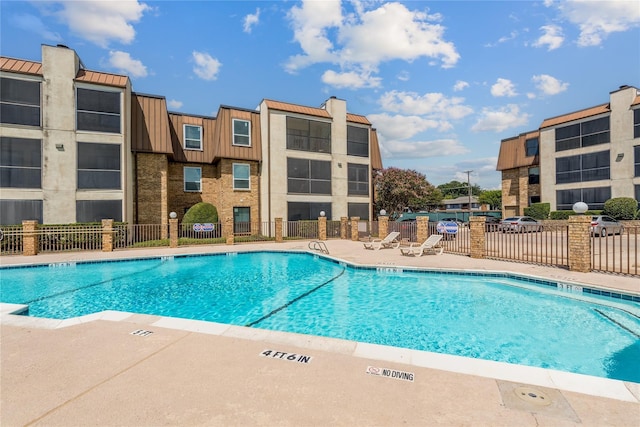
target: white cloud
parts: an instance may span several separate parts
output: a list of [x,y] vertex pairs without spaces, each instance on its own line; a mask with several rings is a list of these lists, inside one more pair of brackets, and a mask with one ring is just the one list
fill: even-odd
[[453,88],[454,91],[461,91],[466,88],[469,87],[469,83],[464,81],[458,80],[455,84]]
[[134,0],[120,1],[88,1],[66,0],[58,3],[62,8],[53,13],[67,25],[71,31],[105,49],[112,40],[120,43],[129,44],[135,39],[135,32],[132,23],[137,23],[142,17],[145,11],[151,8],[147,5]]
[[525,125],[527,124],[530,117],[530,115],[525,113],[521,113],[519,107],[514,104],[510,104],[505,107],[500,108],[496,110],[484,107],[477,122],[472,126],[471,130],[476,132],[481,131],[488,131],[501,132],[507,129]]
[[402,71],[397,75],[397,79],[403,81],[407,81],[410,79],[410,75],[408,71]]
[[251,33],[252,29],[252,27],[258,24],[259,22],[260,10],[261,9],[257,8],[255,14],[249,14],[245,16],[244,21],[243,27],[243,31],[247,33]]
[[533,44],[533,46],[538,47],[542,47],[547,46],[549,51],[556,49],[560,47],[564,41],[564,36],[562,30],[562,28],[556,25],[548,25],[540,27],[543,33]]
[[345,72],[340,73],[332,70],[327,70],[321,77],[322,82],[337,88],[347,88],[351,89],[370,88],[380,87],[381,78],[377,77],[372,77],[369,73],[363,72],[359,73],[355,71]]
[[474,112],[472,108],[463,104],[465,98],[457,97],[447,98],[441,93],[427,93],[421,96],[414,92],[389,91],[382,95],[378,102],[387,111],[395,112],[412,115],[426,115],[432,118],[441,119],[460,119]]
[[202,79],[207,80],[217,80],[217,75],[222,65],[218,60],[210,56],[208,53],[202,52],[192,51],[192,57],[196,65],[194,66],[193,70],[196,75]]
[[621,32],[640,26],[640,9],[637,0],[615,0],[601,1],[579,0],[566,0],[568,1],[554,3],[568,20],[579,27],[580,33],[578,40],[578,46],[598,46],[610,33]]
[[384,158],[403,159],[408,159],[425,158],[458,155],[470,152],[456,140],[452,139],[438,139],[429,141],[415,141],[381,140],[381,149],[385,154]]
[[32,32],[49,41],[58,42],[62,41],[62,37],[57,33],[50,31],[45,25],[40,18],[30,14],[20,14],[12,17],[11,22],[13,25],[21,29]]
[[517,93],[515,90],[515,86],[509,79],[498,78],[496,83],[491,87],[491,94],[495,97],[513,97],[517,95]]
[[123,73],[131,76],[132,77],[147,77],[147,70],[141,61],[131,58],[130,53],[119,51],[109,51],[109,65]]
[[413,115],[408,116],[398,115],[390,115],[386,113],[381,114],[371,114],[367,116],[378,130],[378,134],[389,140],[399,140],[411,138],[421,132],[431,129],[440,129],[444,126],[446,131],[451,127],[446,123]]
[[559,93],[563,92],[568,89],[569,83],[564,83],[553,77],[549,75],[543,74],[533,76],[532,79],[538,89],[545,95],[555,95]]
[[183,103],[183,102],[176,100],[170,100],[167,102],[167,106],[172,109],[179,109],[182,107]]

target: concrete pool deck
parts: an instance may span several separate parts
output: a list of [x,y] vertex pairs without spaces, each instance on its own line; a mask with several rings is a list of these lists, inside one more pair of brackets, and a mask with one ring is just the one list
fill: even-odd
[[[36,425],[129,425],[199,425],[394,426],[398,425],[539,426],[587,425],[592,426],[638,426],[640,417],[640,384],[611,380],[514,365],[323,338],[208,323],[115,312],[106,312],[85,318],[54,321],[2,314],[0,329],[0,426]],[[409,266],[510,272],[640,294],[640,280],[630,277],[597,273],[577,273],[557,268],[471,258],[449,254],[414,257],[402,257],[399,250],[366,251],[360,242],[332,240],[326,242],[331,257],[359,264],[393,267]],[[130,250],[107,253],[100,252],[43,254],[33,257],[12,256],[0,258],[0,265],[43,264],[74,261],[252,250],[307,250],[307,240],[295,242]]]

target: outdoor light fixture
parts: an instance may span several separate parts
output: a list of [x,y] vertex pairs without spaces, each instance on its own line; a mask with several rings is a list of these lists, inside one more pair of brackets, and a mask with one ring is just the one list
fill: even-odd
[[325,217],[326,214],[325,211],[320,211],[320,215],[321,217]]
[[64,145],[62,144],[55,144],[55,148],[59,151],[64,151]]
[[584,214],[588,209],[588,205],[585,203],[581,201],[574,203],[574,204],[572,208],[575,213],[580,215],[584,215]]
[[380,216],[386,216],[387,213],[385,209],[381,209],[380,212]]
[[169,215],[170,218],[172,219],[176,219],[177,217],[177,213],[175,212],[171,212]]
[[616,162],[620,162],[624,157],[624,153],[618,153],[616,158],[615,160]]

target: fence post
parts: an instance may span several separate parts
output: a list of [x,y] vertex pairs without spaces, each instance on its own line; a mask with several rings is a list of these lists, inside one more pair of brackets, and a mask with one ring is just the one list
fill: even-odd
[[113,219],[102,219],[102,252],[113,252]]
[[275,239],[276,243],[282,243],[283,241],[283,219],[281,218],[275,218]]
[[39,246],[38,236],[37,231],[37,227],[38,223],[37,220],[22,220],[23,240],[23,255],[28,256],[32,256],[37,255]]
[[343,239],[347,239],[347,232],[348,218],[346,217],[341,217],[340,220],[340,238]]
[[229,245],[233,245],[234,243],[233,221],[233,219],[231,218],[226,218],[224,222],[223,229],[223,234],[226,238],[226,244]]
[[319,240],[327,240],[327,218],[324,216],[322,216],[318,218],[318,236]]
[[383,238],[387,236],[388,232],[388,220],[389,220],[388,216],[379,216],[378,219],[378,234],[379,238]]
[[428,227],[428,216],[417,216],[416,219],[416,238],[417,242],[421,243],[425,241],[428,237],[429,232]]
[[351,217],[351,240],[354,241],[358,241],[359,239],[358,222],[359,224],[360,217]]
[[485,247],[486,241],[485,226],[486,218],[483,216],[469,216],[470,248],[470,254],[471,258],[481,259],[485,258]]
[[587,272],[591,271],[591,242],[590,231],[591,217],[586,215],[573,215],[569,217],[568,242],[568,262],[570,271]]
[[169,221],[169,231],[170,247],[173,248],[177,248],[178,246],[178,235],[179,237],[178,228],[178,219],[176,218],[170,218]]

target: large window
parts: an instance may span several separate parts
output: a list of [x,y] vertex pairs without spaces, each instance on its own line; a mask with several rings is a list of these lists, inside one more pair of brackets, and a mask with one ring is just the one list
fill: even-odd
[[121,160],[120,145],[116,144],[86,143],[78,142],[77,173],[77,189],[121,189]]
[[202,150],[202,126],[184,124],[183,127],[184,144],[184,148],[188,150]]
[[5,188],[41,188],[41,177],[42,159],[41,140],[5,137],[0,137],[0,187]]
[[362,195],[369,196],[369,169],[368,165],[354,164],[348,163],[348,195]]
[[234,190],[250,190],[250,164],[233,163],[233,186]]
[[251,146],[251,139],[250,135],[251,129],[250,122],[246,120],[233,119],[233,145],[246,146],[248,147]]
[[332,219],[331,203],[321,203],[299,202],[288,202],[288,221],[311,220],[317,220],[320,216],[320,212],[324,210],[325,215],[328,219]]
[[604,207],[604,203],[611,198],[611,187],[597,187],[595,188],[586,188],[580,189],[560,190],[556,191],[557,210],[571,210],[574,203],[581,201],[585,202],[591,210],[602,210]]
[[640,138],[640,108],[638,108],[633,111],[634,117],[634,138]]
[[369,203],[348,203],[348,217],[350,218],[354,217],[358,217],[362,220],[369,220]]
[[608,150],[605,151],[580,155],[556,158],[556,183],[560,184],[576,182],[581,182],[610,179],[610,155]]
[[43,204],[42,200],[0,200],[0,224],[7,225],[21,224],[23,220],[36,220],[41,224],[43,221]]
[[539,184],[540,180],[540,174],[539,167],[532,167],[528,169],[528,184]]
[[634,176],[636,177],[640,176],[640,146],[634,146]]
[[347,126],[347,154],[356,156],[365,157],[369,157],[369,128],[364,128],[352,126]]
[[287,117],[287,149],[316,152],[331,153],[331,124],[326,122],[315,121],[291,117]]
[[99,222],[104,219],[112,219],[117,222],[122,221],[122,200],[78,200],[76,203],[76,222],[84,223],[87,222]]
[[201,167],[183,167],[183,172],[184,192],[201,192],[201,184],[202,172]]
[[41,126],[41,87],[40,82],[36,81],[15,79],[4,77],[0,79],[0,122],[4,124],[14,124],[30,126]]
[[610,143],[610,123],[609,116],[563,127],[557,128],[555,132],[556,147],[556,151],[561,151],[607,143]]
[[305,159],[287,158],[288,193],[324,194],[331,195],[331,165],[330,161],[322,161]]
[[532,138],[526,139],[525,144],[525,153],[527,157],[536,156],[539,154],[539,137],[536,137]]
[[113,133],[120,133],[121,129],[121,97],[120,92],[104,91],[80,88],[77,88],[77,129],[80,130]]

